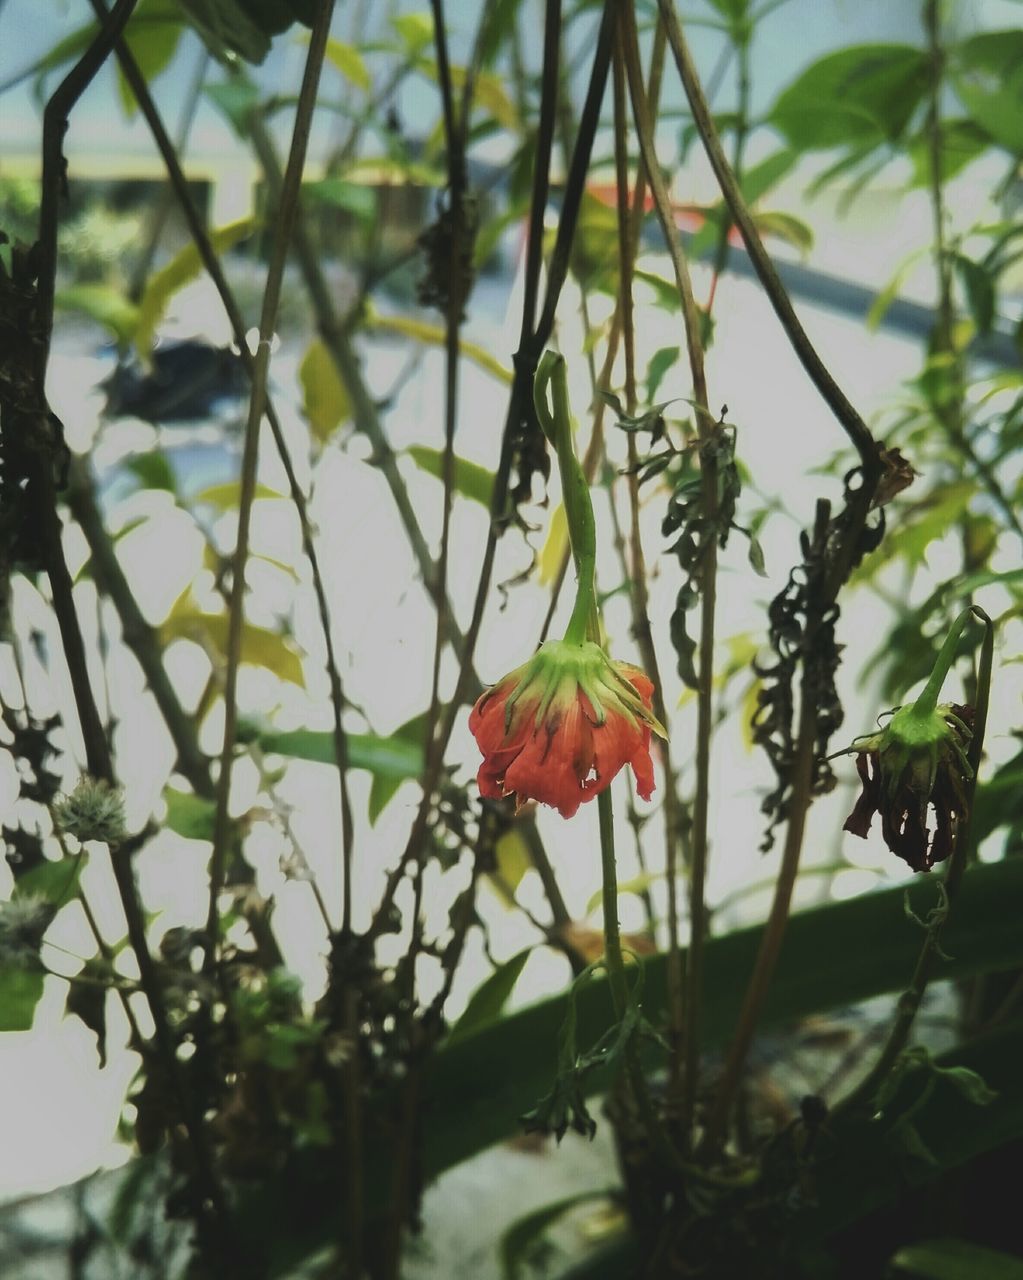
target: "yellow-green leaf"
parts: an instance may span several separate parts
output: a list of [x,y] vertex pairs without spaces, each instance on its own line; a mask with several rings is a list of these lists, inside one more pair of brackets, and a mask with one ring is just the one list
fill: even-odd
[[[242,662],[266,668],[281,679],[304,687],[304,677],[300,655],[285,638],[279,634],[246,622],[242,628],[240,657]],[[160,628],[161,638],[165,644],[179,638],[189,639],[225,657],[227,652],[228,614],[212,614],[193,609],[175,607]]]
[[[175,56],[183,29],[180,10],[172,0],[153,0],[148,4],[141,4],[126,28],[126,42],[147,84],[151,84],[156,77],[166,69]],[[135,95],[118,65],[118,91],[125,115],[130,118],[138,111]]]
[[[223,511],[231,510],[238,507],[240,500],[240,481],[230,481],[220,484],[210,486],[200,492],[191,500],[195,503],[213,506]],[[254,497],[258,500],[286,500],[286,495],[272,489],[261,483],[255,485]]]
[[514,894],[525,873],[533,865],[528,847],[521,833],[514,827],[498,838],[495,847],[496,873],[489,878],[492,886],[507,906],[514,906]]
[[[454,460],[454,472],[453,481],[455,491],[470,499],[477,501],[489,509],[495,477],[492,472],[482,466],[455,455]],[[427,446],[413,445],[407,451],[420,468],[439,479],[443,479],[444,456],[442,451]]]
[[106,285],[94,284],[75,284],[56,292],[53,303],[58,310],[80,312],[106,327],[120,344],[125,345],[131,341],[139,321],[139,309],[118,291]]
[[[378,331],[396,333],[413,339],[427,345],[443,346],[446,340],[446,333],[443,326],[401,315],[383,315],[368,306],[363,321],[366,328]],[[482,347],[465,339],[460,339],[459,346],[460,353],[506,385],[511,385],[512,373]]]
[[320,444],[326,443],[337,428],[351,417],[351,406],[347,391],[338,374],[334,361],[322,340],[316,337],[308,348],[300,366],[299,375],[303,393],[303,410],[313,432]]
[[[198,248],[191,243],[149,278],[139,305],[138,323],[134,336],[136,346],[141,356],[146,359],[151,349],[156,330],[173,295],[197,278],[203,268]],[[248,217],[210,231],[209,237],[215,251],[221,253],[251,235],[257,224],[256,218]]]
[[368,90],[371,85],[371,78],[362,56],[356,48],[332,37],[327,43],[326,56],[342,75],[358,88]]
[[541,585],[549,585],[554,582],[569,548],[567,524],[563,505],[559,503],[552,511],[545,541],[538,558],[538,574]]

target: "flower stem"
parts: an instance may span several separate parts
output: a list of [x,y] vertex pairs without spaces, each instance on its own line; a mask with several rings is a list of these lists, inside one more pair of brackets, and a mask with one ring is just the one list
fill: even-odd
[[597,796],[599,821],[602,873],[602,892],[605,944],[605,958],[615,1015],[620,1019],[624,1016],[627,1001],[627,986],[621,946],[618,912],[618,895],[611,791],[607,788]]
[[[548,351],[543,356],[538,367],[534,385],[534,400],[538,419],[546,437],[556,451],[562,484],[563,500],[570,542],[577,572],[577,596],[564,638],[569,643],[582,643],[595,616],[595,596],[594,591],[596,544],[594,517],[587,479],[574,450],[565,361],[560,354]],[[553,412],[548,404],[548,386],[550,387]]]
[[[947,651],[951,655],[968,616],[972,614],[985,625],[978,675],[978,690],[973,732],[969,752],[972,774],[966,781],[966,811],[955,832],[954,844],[943,883],[943,899],[934,911],[908,988],[898,1000],[896,1017],[886,1042],[874,1066],[860,1083],[839,1105],[843,1112],[872,1105],[880,1087],[903,1053],[939,955],[941,938],[965,871],[970,842],[970,826],[987,718],[993,661],[994,627],[990,617],[981,609],[972,605],[958,617],[939,656],[935,671],[941,667]],[[951,662],[950,655],[943,669],[941,679]],[[934,680],[933,674],[925,690],[925,695]]]
[[922,715],[928,715],[934,711],[937,705],[942,686],[955,658],[959,640],[966,623],[974,611],[971,606],[959,613],[942,646],[928,681],[913,705],[913,710]]

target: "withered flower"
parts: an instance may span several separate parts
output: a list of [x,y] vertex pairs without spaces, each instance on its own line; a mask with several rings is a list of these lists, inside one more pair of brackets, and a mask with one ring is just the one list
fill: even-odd
[[[843,829],[866,839],[875,813],[881,813],[882,835],[889,849],[907,862],[914,871],[927,871],[951,854],[957,829],[968,811],[968,782],[973,773],[966,755],[972,735],[973,707],[947,703],[928,711],[915,705],[899,708],[882,731],[857,740],[849,750],[857,752],[857,768],[863,789]],[[929,807],[934,813],[934,834],[928,829]]]

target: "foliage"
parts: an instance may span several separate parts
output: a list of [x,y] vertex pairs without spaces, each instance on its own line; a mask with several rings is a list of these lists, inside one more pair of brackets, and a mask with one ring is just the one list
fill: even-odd
[[[838,1265],[837,1232],[869,1233],[906,1186],[934,1186],[1021,1133],[1018,901],[1023,825],[1019,718],[1006,720],[1021,618],[1022,324],[1012,316],[1023,249],[1013,196],[1023,143],[1023,35],[978,27],[971,9],[923,0],[918,41],[856,43],[818,56],[755,115],[752,87],[779,5],[709,0],[679,22],[672,3],[546,5],[534,11],[517,0],[427,10],[276,0],[123,0],[112,12],[72,4],[62,38],[22,74],[47,112],[38,181],[3,178],[0,203],[0,743],[9,894],[0,907],[0,1031],[25,1032],[44,1019],[46,977],[94,1039],[100,1068],[116,1054],[114,1011],[139,1062],[124,1130],[140,1156],[109,1221],[109,1241],[135,1238],[136,1201],[158,1199],[189,1234],[188,1276],[282,1277],[326,1248],[337,1274],[394,1280],[428,1180],[514,1134],[615,1131],[621,1183],[598,1193],[622,1207],[628,1230],[591,1264],[594,1277],[683,1257],[701,1275],[800,1276]],[[478,795],[463,720],[516,624],[546,639],[562,587],[593,565],[579,532],[596,490],[599,602],[579,615],[591,643],[633,637],[672,736],[660,759],[654,808],[629,802],[640,867],[618,883],[609,790],[592,827]],[[948,874],[792,912],[801,874],[839,889],[854,862],[799,865],[810,806],[836,787],[835,732],[911,698],[937,660],[954,665],[975,732],[964,733]],[[911,282],[934,287],[917,370],[868,427],[799,324],[769,250],[812,258],[820,243],[813,195],[832,187],[845,210],[879,181],[899,212],[928,205],[932,228],[869,306],[863,342],[895,320]],[[722,402],[743,373],[716,359],[734,318],[724,282],[748,255],[803,366],[852,445],[811,474],[808,420],[776,428],[801,496],[770,494],[744,455],[748,429]],[[728,858],[718,758],[733,729],[766,756],[767,786],[743,794],[785,838],[766,927],[707,899],[707,856]],[[122,114],[151,130],[170,184],[142,213],[84,200],[79,154],[56,126],[85,113],[74,94],[113,65]],[[148,87],[177,80],[190,55],[204,55],[190,112],[220,112],[236,159],[258,174],[258,206],[217,227],[202,214]],[[950,1241],[897,1232],[870,1265],[935,1279],[1016,1274],[1001,1245],[957,1221]],[[594,1194],[584,1190],[532,1208],[495,1241],[507,1277],[544,1263],[544,1232]],[[114,339],[102,413],[59,387],[70,326]],[[550,472],[547,390],[534,402],[533,375],[554,342],[586,411],[573,436],[566,397],[554,407],[562,493]],[[736,72],[707,107],[684,33],[707,25]],[[785,1061],[828,1016],[840,1050],[803,1097]],[[724,596],[753,596],[768,583],[758,629],[716,638]],[[526,1009],[517,1005],[545,948],[561,956],[573,979]],[[148,880],[150,861],[171,860],[191,903],[174,923]],[[215,294],[230,338],[175,340],[175,320],[194,303],[207,321]],[[984,638],[939,650],[952,619],[979,602],[995,617]],[[694,147],[707,149],[722,195],[698,204],[684,198]],[[603,934],[570,915],[597,885],[599,823]],[[483,318],[492,291],[512,306],[516,341]],[[635,895],[644,929],[619,939],[618,893]],[[305,61],[302,90],[263,71],[286,54]],[[941,1053],[926,1020],[936,983],[949,1025]],[[1000,170],[976,222],[965,185]],[[187,421],[217,456],[213,475],[178,429]],[[924,832],[934,772],[906,800]],[[58,941],[73,919],[92,937],[79,956]],[[463,970],[481,953],[491,966],[469,995]],[[862,1002],[888,998],[880,1023],[867,1027]],[[1001,737],[983,736],[991,686]],[[134,754],[164,761],[141,783]],[[365,504],[335,497],[353,474]],[[538,727],[558,691],[536,690]],[[145,747],[130,723],[145,702]],[[548,751],[572,739],[551,722]]]

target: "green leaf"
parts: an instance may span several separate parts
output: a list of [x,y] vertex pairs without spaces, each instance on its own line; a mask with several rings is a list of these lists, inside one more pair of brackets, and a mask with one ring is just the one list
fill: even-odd
[[870,331],[876,331],[885,315],[897,297],[910,272],[922,257],[930,255],[931,249],[927,246],[911,252],[899,265],[886,285],[876,296],[867,314],[866,323]]
[[[369,734],[347,734],[350,766],[384,774],[399,780],[419,777],[424,766],[424,752],[422,747],[395,737],[385,738]],[[313,762],[335,765],[334,734],[324,731],[301,729],[296,731],[263,733],[258,737],[263,750]]]
[[451,1043],[495,1021],[500,1015],[533,949],[529,947],[521,951],[496,968],[471,997],[463,1013],[453,1027],[446,1042]]
[[433,19],[429,11],[399,15],[391,18],[391,25],[396,32],[408,55],[415,56],[432,43],[434,30]]
[[1006,1254],[962,1240],[949,1238],[938,1238],[907,1246],[899,1250],[891,1260],[890,1266],[926,1280],[1023,1280],[1023,1261]]
[[499,837],[495,845],[496,872],[488,877],[489,882],[506,907],[511,908],[515,906],[515,892],[525,873],[534,866],[529,847],[519,827],[513,826]]
[[[151,84],[169,65],[176,54],[183,28],[180,9],[172,0],[143,0],[127,25],[125,35],[128,46],[147,84]],[[137,110],[136,97],[117,63],[118,88],[121,104],[127,117],[131,118]]]
[[[368,803],[368,815],[371,826],[375,824],[383,810],[400,787],[403,777],[381,771],[374,772]],[[425,752],[425,731],[429,712],[423,712],[407,721],[396,729],[391,737],[409,743],[418,748],[421,752]]]
[[[266,668],[281,679],[304,687],[304,678],[300,656],[285,638],[277,633],[246,622],[242,625],[241,648],[241,662]],[[190,607],[172,612],[159,629],[160,637],[165,645],[178,638],[188,639],[200,644],[210,646],[221,656],[227,656],[228,615],[207,613]]]
[[78,976],[79,981],[70,981],[69,988],[66,998],[66,1013],[79,1017],[86,1027],[96,1035],[100,1069],[107,1065],[106,1027],[106,1003],[107,993],[114,975],[110,962],[103,955],[89,959]]
[[678,346],[660,348],[651,358],[647,368],[646,387],[648,401],[653,401],[665,375],[679,359],[680,350]]
[[242,78],[237,78],[219,84],[206,86],[204,91],[209,99],[219,108],[239,137],[247,140],[251,115],[260,101],[260,90],[251,82]]
[[752,205],[770,190],[793,168],[799,157],[799,152],[791,148],[782,148],[758,163],[750,166],[743,174],[741,184],[742,191],[748,204]]
[[117,290],[109,286],[97,284],[74,284],[58,290],[54,297],[54,305],[58,310],[77,312],[86,316],[107,328],[121,346],[125,346],[133,339],[139,320],[139,309]]
[[43,993],[44,976],[41,971],[12,967],[1,967],[0,972],[0,1032],[18,1032],[31,1030],[36,1006]]
[[[644,893],[654,884],[664,879],[664,872],[644,872],[626,881],[618,882],[618,896],[626,893],[640,895]],[[587,903],[585,914],[589,916],[602,902],[603,891],[599,889],[591,895]]]
[[17,880],[15,897],[30,895],[38,896],[58,907],[78,896],[81,870],[88,861],[88,854],[82,853],[53,860],[47,860],[20,874]]
[[[499,1019],[476,1034],[441,1048],[426,1066],[425,1086],[431,1101],[422,1148],[422,1175],[428,1179],[516,1132],[518,1117],[549,1087],[552,1051],[565,1017],[564,993]],[[776,1028],[813,1014],[904,989],[918,959],[919,934],[905,926],[901,886],[794,914],[764,1008],[761,1029]],[[1017,1067],[1023,1053],[1023,1026],[1006,1023],[980,1040],[938,1060],[940,1067],[966,1065],[1000,1094],[990,1107],[978,1108],[939,1082],[934,1105],[914,1117],[927,1144],[947,1166],[1023,1133],[1023,1103]],[[968,867],[943,939],[954,959],[936,963],[934,981],[955,979],[1023,965],[1023,935],[1016,914],[1004,905],[1023,900],[1023,858]],[[815,1238],[825,1237],[875,1206],[898,1195],[907,1177],[922,1181],[924,1171],[905,1172],[891,1157],[884,1132],[869,1124],[862,1126],[856,1151],[829,1135],[827,1150],[837,1153],[823,1171],[822,1203],[809,1222]],[[280,1277],[329,1235],[330,1222],[307,1223],[308,1188],[332,1176],[323,1160],[305,1166],[306,1178],[296,1193],[293,1177],[263,1180],[242,1208],[242,1225],[265,1246],[269,1276]],[[759,925],[706,941],[703,1045],[711,1052],[731,1037],[764,931]],[[606,979],[595,978],[576,994],[579,1043],[594,1043],[609,1027],[613,1018]],[[645,959],[644,1016],[655,1024],[667,1006],[665,956]],[[369,1183],[383,1195],[389,1173],[388,1152],[383,1149]],[[915,877],[908,890],[919,913],[934,897],[919,893],[921,877]],[[584,1082],[587,1092],[607,1087],[598,1072]],[[626,1264],[613,1275],[632,1275]]]
[[352,214],[364,225],[371,224],[377,215],[377,195],[372,187],[363,183],[356,183],[336,178],[329,178],[302,184],[303,195]]
[[[971,119],[962,118],[942,121],[939,160],[940,173],[942,182],[947,182],[988,149],[992,141],[988,132]],[[931,140],[929,130],[924,129],[908,141],[908,154],[913,166],[912,186],[930,187],[932,179]]]
[[[194,243],[190,243],[165,266],[150,277],[139,304],[137,326],[134,338],[139,353],[145,359],[151,350],[155,333],[170,300],[175,294],[198,277],[203,267],[198,249]],[[209,237],[214,250],[219,253],[225,252],[237,243],[251,235],[257,224],[256,218],[248,217],[211,231]]]
[[993,324],[995,312],[995,283],[993,277],[985,267],[961,254],[956,254],[953,259],[965,292],[970,312],[980,336],[989,335]]
[[978,34],[958,44],[951,53],[951,81],[957,95],[972,120],[979,125],[1001,146],[1015,155],[1023,154],[1023,30],[1005,30]]
[[499,1245],[499,1251],[503,1280],[522,1280],[523,1276],[537,1274],[531,1263],[538,1243],[545,1232],[567,1213],[582,1204],[609,1198],[610,1191],[585,1191],[547,1204],[522,1216],[512,1223],[502,1235]]
[[168,810],[163,825],[186,839],[213,841],[216,806],[212,800],[189,792],[185,792],[166,786],[162,795]]
[[361,54],[353,45],[332,38],[327,41],[326,57],[342,75],[358,88],[368,90],[371,86],[371,78]]
[[251,63],[258,64],[263,62],[271,46],[270,34],[251,17],[239,0],[179,0],[182,6],[214,57],[229,67],[234,63],[236,55]]
[[173,494],[177,492],[176,478],[172,467],[166,455],[158,449],[146,453],[135,455],[125,462],[125,469],[129,471],[139,480],[141,488],[165,490]]
[[[454,489],[463,496],[478,502],[489,510],[495,477],[492,472],[481,466],[456,455],[454,459]],[[421,469],[439,479],[443,479],[443,451],[426,446],[412,445],[406,451]]]
[[[222,511],[236,510],[240,502],[241,485],[239,481],[230,481],[207,487],[198,493],[191,499],[192,503],[212,506]],[[286,495],[279,492],[258,481],[254,490],[254,500],[288,500]]]
[[347,391],[338,373],[333,359],[324,342],[317,336],[310,344],[299,368],[299,377],[303,392],[303,411],[314,435],[321,445],[326,444],[338,427],[351,418],[351,406]]
[[865,145],[897,140],[902,136],[928,85],[928,62],[924,52],[904,44],[868,44],[842,49],[815,62],[780,94],[768,118],[798,151]]
[[779,211],[760,211],[753,213],[752,217],[759,232],[763,235],[770,235],[783,240],[805,253],[812,249],[814,240],[812,230],[807,223],[794,215]]

